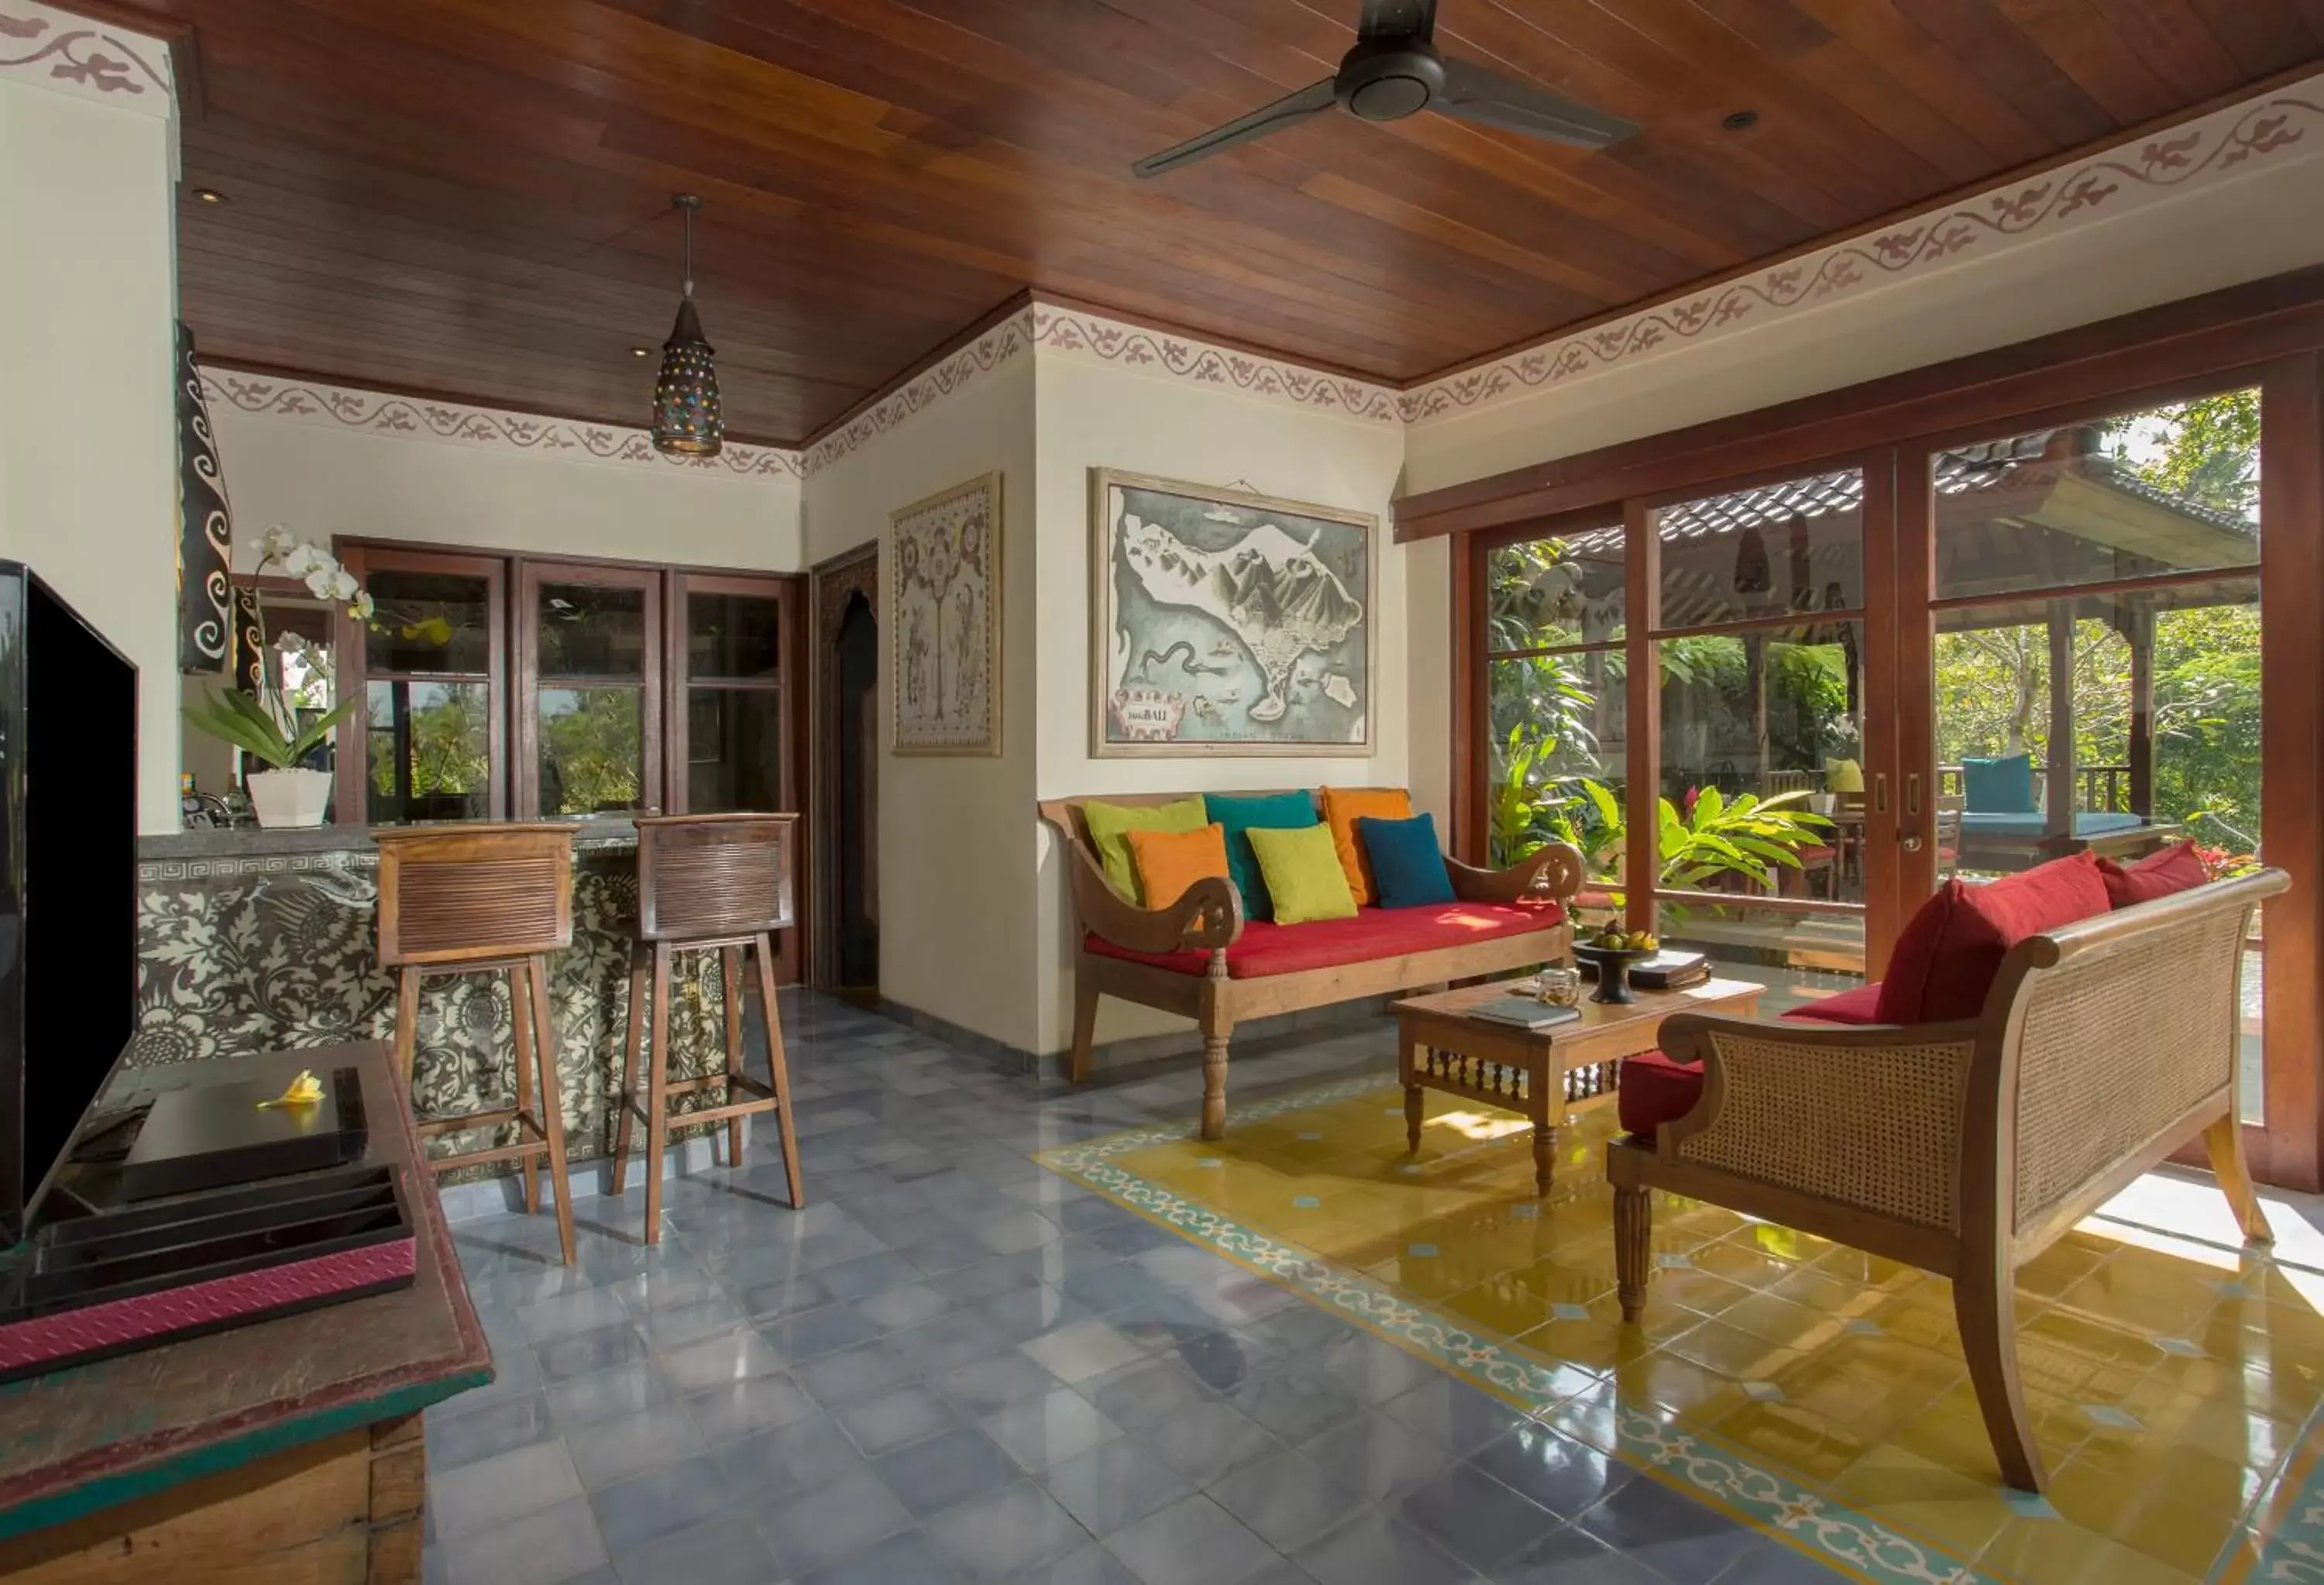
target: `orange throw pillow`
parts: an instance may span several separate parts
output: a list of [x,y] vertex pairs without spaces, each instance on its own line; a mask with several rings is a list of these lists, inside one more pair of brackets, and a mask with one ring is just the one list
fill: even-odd
[[1134,829],[1126,834],[1147,909],[1164,908],[1176,902],[1196,881],[1208,877],[1229,878],[1229,871],[1223,826],[1213,823],[1197,830],[1181,833]]
[[1356,833],[1354,823],[1360,816],[1398,821],[1413,817],[1409,792],[1402,788],[1336,788],[1325,787],[1321,793],[1324,818],[1332,832],[1338,856],[1358,907],[1371,906],[1378,898],[1370,871],[1369,856]]

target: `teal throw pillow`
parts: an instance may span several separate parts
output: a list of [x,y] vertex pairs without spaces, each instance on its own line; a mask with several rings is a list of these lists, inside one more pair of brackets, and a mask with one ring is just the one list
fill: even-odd
[[1304,791],[1270,795],[1206,795],[1204,801],[1210,822],[1222,826],[1231,879],[1240,892],[1246,919],[1266,920],[1273,918],[1272,904],[1259,861],[1247,834],[1251,828],[1292,829],[1320,824],[1313,795]]

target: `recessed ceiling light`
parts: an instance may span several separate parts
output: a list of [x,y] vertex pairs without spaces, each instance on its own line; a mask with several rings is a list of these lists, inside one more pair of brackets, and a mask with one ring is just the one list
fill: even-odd
[[1759,116],[1756,110],[1743,109],[1729,114],[1722,119],[1721,125],[1729,132],[1739,132],[1749,128],[1757,123]]
[[193,189],[193,196],[202,203],[211,205],[223,205],[229,201],[226,195],[217,189],[208,188]]
[[632,346],[630,350],[632,356],[640,358],[645,358],[651,355],[651,349],[644,346]]

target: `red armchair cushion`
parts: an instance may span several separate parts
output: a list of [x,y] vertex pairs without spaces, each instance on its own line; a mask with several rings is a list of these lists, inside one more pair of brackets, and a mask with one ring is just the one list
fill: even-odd
[[[1514,904],[1462,903],[1391,909],[1364,907],[1351,918],[1315,921],[1286,926],[1269,921],[1250,921],[1226,954],[1230,978],[1254,979],[1327,968],[1497,939],[1549,928],[1563,922],[1563,910],[1555,901]],[[1193,948],[1158,954],[1135,951],[1091,934],[1084,942],[1091,953],[1192,974],[1206,972],[1208,954]]]
[[1672,1059],[1657,1048],[1624,1059],[1619,1068],[1617,1096],[1618,1121],[1624,1131],[1651,1138],[1659,1125],[1683,1116],[1693,1108],[1704,1084],[1702,1064],[1682,1064]]
[[2206,884],[2209,877],[2191,841],[2172,845],[2126,866],[2106,857],[2096,861],[2112,907],[2118,908],[2149,901]]
[[1877,981],[1789,1009],[1781,1015],[1784,1018],[1849,1025],[1870,1025],[1882,1022],[1877,1012],[1883,982]]
[[2008,948],[2030,935],[2107,911],[2110,904],[2094,857],[2085,851],[1987,884],[1970,885],[1954,878],[1923,905],[1899,935],[1877,1003],[1877,1021],[1902,1025],[1976,1018]]

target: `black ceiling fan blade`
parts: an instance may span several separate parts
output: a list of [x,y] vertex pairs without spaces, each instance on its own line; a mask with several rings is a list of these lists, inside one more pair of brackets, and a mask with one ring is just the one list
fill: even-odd
[[1358,36],[1366,41],[1383,38],[1431,38],[1437,0],[1363,0],[1358,24]]
[[1150,178],[1241,143],[1247,142],[1334,106],[1336,103],[1333,79],[1326,78],[1173,147],[1135,161],[1130,169],[1140,179]]
[[1533,85],[1464,60],[1444,60],[1445,88],[1430,101],[1428,107],[1458,119],[1591,149],[1603,148],[1633,136],[1641,129],[1636,124],[1599,111]]

